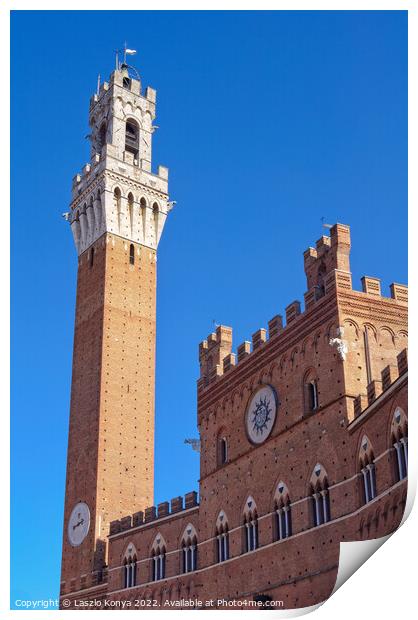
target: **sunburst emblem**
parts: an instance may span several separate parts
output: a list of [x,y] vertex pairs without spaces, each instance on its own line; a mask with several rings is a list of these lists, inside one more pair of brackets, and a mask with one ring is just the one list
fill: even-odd
[[256,431],[257,435],[262,434],[267,427],[268,423],[271,419],[272,410],[270,407],[270,400],[266,395],[264,398],[260,398],[260,400],[255,404],[255,408],[252,413],[253,417],[253,429]]

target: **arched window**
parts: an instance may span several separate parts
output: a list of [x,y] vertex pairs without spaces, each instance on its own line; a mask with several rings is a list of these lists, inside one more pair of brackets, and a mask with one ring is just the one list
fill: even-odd
[[153,214],[154,223],[155,239],[158,240],[158,225],[159,211],[159,207],[157,203],[154,203],[152,208]]
[[394,413],[392,421],[391,430],[392,445],[396,452],[397,482],[407,477],[408,471],[408,429],[407,418],[403,410],[399,407],[397,407]]
[[217,462],[219,466],[224,465],[228,460],[228,443],[227,439],[225,435],[225,431],[223,429],[218,433],[217,442]]
[[312,411],[316,410],[318,407],[318,394],[317,381],[313,379],[308,383],[308,402],[309,410]]
[[318,381],[315,369],[311,369],[305,374],[304,381],[304,404],[305,414],[311,413],[317,410],[319,406],[319,402]]
[[275,534],[276,540],[281,540],[292,535],[291,506],[289,494],[287,487],[283,482],[279,482],[276,491],[274,499],[275,523]]
[[91,226],[92,232],[94,232],[96,225],[95,216],[94,205],[94,201],[93,196],[91,196],[88,208],[89,210],[89,214],[91,222]]
[[182,573],[194,572],[197,568],[197,537],[195,529],[190,523],[186,528],[184,532],[181,546],[182,552]]
[[165,542],[161,535],[157,534],[152,547],[151,556],[151,580],[154,581],[165,579],[166,553],[166,547]]
[[257,510],[256,505],[251,495],[247,500],[245,505],[244,512],[244,532],[245,536],[244,543],[244,548],[245,552],[253,551],[258,548],[258,525]]
[[373,450],[371,444],[367,436],[364,435],[361,442],[359,460],[363,483],[363,492],[364,502],[368,503],[376,497],[376,476]]
[[134,208],[134,198],[132,193],[130,192],[128,195],[128,204],[129,218],[129,222],[131,234],[133,234],[133,228]]
[[327,523],[331,519],[330,510],[330,503],[328,485],[328,479],[327,474],[322,465],[318,464],[314,467],[310,481],[310,487],[312,506],[312,518],[314,527]]
[[133,544],[129,544],[125,555],[123,563],[124,579],[124,588],[128,588],[136,586],[136,567],[137,561],[136,552],[135,548]]
[[134,244],[130,244],[129,259],[130,264],[133,265],[134,265],[135,261],[135,251]]
[[120,190],[117,186],[114,191],[114,206],[117,214],[118,230],[119,232],[120,230],[121,218],[121,192]]
[[227,439],[223,436],[220,441],[221,455],[221,463],[224,464],[227,462],[228,458],[228,450]]
[[125,151],[132,153],[134,157],[134,159],[138,159],[139,149],[139,127],[137,122],[132,119],[126,120],[125,139]]
[[103,122],[100,127],[98,134],[98,151],[100,154],[102,150],[106,143],[106,137],[107,129],[106,124],[107,123]]
[[225,513],[221,511],[218,516],[216,524],[216,554],[218,563],[225,561],[229,559],[229,530],[227,520]]

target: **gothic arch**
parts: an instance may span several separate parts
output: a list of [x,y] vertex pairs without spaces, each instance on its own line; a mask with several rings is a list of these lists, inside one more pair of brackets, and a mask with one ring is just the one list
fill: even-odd
[[326,470],[324,466],[320,463],[316,463],[311,473],[308,484],[308,492],[310,493],[317,490],[321,488],[328,487],[329,485],[329,478]]
[[374,454],[372,445],[367,435],[363,434],[360,441],[358,445],[358,463],[357,465],[358,471],[368,464],[374,461]]
[[255,501],[252,495],[249,494],[246,499],[242,507],[241,512],[244,516],[244,517],[252,513],[253,515],[254,513],[257,517],[257,506]]
[[396,405],[390,417],[389,440],[388,445],[392,446],[393,440],[398,438],[400,434],[403,435],[407,434],[408,430],[408,420],[407,416],[404,411],[400,406]]

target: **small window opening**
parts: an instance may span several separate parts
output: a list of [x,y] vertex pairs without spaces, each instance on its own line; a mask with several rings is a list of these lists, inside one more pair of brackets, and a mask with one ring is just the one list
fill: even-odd
[[135,261],[135,249],[133,244],[130,244],[130,248],[129,261],[131,265],[134,265]]
[[125,151],[129,152],[133,154],[135,159],[139,158],[138,157],[139,151],[139,129],[137,124],[133,121],[126,121],[125,144]]

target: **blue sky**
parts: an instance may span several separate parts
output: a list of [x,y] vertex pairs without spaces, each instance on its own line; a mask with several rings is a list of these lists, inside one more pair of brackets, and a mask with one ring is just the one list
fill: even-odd
[[19,12],[12,14],[12,212],[12,463],[12,600],[47,598],[58,595],[77,260],[70,231],[60,214],[68,209],[72,176],[89,160],[88,105],[99,72],[105,80],[114,67],[114,50],[125,41],[139,52],[135,62],[144,83],[157,89],[157,124],[161,127],[155,135],[153,161],[170,167],[170,195],[178,204],[168,219],[159,249],[156,402],[155,499],[157,503],[198,488],[199,456],[183,443],[185,437],[196,436],[196,380],[198,376],[198,343],[212,331],[213,321],[233,326],[235,347],[296,298],[302,300],[305,289],[302,252],[322,235],[321,220],[351,224],[353,285],[359,289],[361,275],[381,277],[385,295],[391,282],[407,281],[407,12]]

